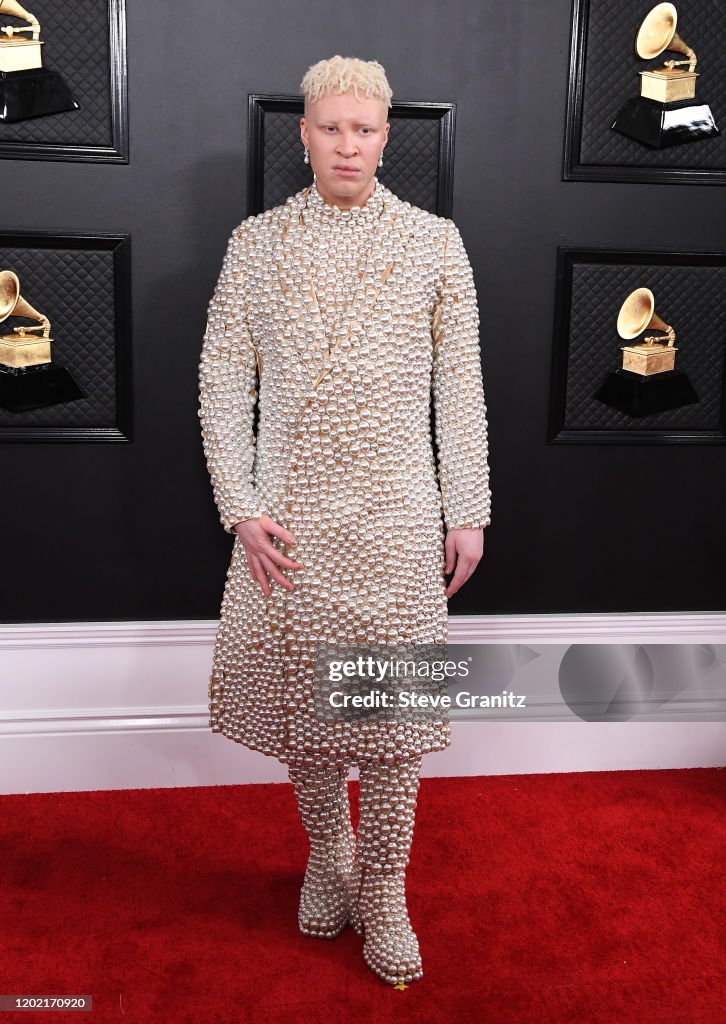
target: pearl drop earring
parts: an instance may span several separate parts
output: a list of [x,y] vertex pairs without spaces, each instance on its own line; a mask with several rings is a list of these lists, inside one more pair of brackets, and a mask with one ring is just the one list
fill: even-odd
[[309,152],[307,147],[305,147],[304,156],[304,162],[309,165]]
[[378,161],[378,166],[381,167],[383,166],[382,152],[381,150]]

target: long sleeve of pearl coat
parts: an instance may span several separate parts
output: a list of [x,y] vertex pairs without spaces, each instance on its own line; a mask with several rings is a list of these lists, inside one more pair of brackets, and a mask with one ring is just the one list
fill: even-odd
[[435,307],[432,326],[434,345],[432,384],[435,413],[435,434],[438,453],[438,473],[443,505],[444,519],[447,529],[486,527],[491,521],[491,495],[489,481],[487,408],[485,402],[480,356],[478,303],[471,265],[459,231],[453,221],[447,220],[441,290]]
[[267,511],[254,483],[255,439],[253,431],[254,413],[257,396],[257,357],[247,320],[245,293],[245,272],[247,257],[246,233],[239,224],[229,239],[220,274],[208,308],[208,315],[199,368],[199,417],[201,422],[203,447],[221,523],[227,532],[233,533],[235,523],[260,516]]

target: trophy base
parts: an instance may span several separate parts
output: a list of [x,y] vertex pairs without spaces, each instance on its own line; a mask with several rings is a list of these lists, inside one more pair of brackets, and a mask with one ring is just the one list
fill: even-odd
[[60,73],[44,68],[33,68],[11,72],[0,72],[0,123],[11,123],[62,112],[80,109]]
[[596,400],[634,417],[639,417],[667,411],[698,402],[698,396],[686,375],[678,370],[667,371],[647,376],[621,369],[610,373],[594,396]]
[[709,104],[695,104],[689,100],[666,103],[639,96],[627,100],[610,128],[655,149],[661,149],[719,135]]
[[11,368],[0,364],[0,408],[13,412],[23,412],[87,397],[66,368],[51,362],[42,365],[18,368]]

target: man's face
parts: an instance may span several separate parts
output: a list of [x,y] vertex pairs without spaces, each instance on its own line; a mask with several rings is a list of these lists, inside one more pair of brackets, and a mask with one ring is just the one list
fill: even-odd
[[[352,90],[345,93],[329,94],[308,105],[306,115],[301,120],[301,139],[308,148],[311,167],[316,174],[318,187],[324,197],[342,207],[349,207],[365,201],[372,191],[372,179],[376,172],[378,159],[386,142],[390,125],[386,120],[388,106],[381,99],[364,97],[357,100]],[[352,168],[348,173],[343,169]]]

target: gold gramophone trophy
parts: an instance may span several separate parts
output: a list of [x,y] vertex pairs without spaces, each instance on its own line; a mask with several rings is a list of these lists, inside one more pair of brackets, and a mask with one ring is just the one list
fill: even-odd
[[11,334],[0,334],[0,407],[16,412],[30,410],[86,397],[66,368],[53,363],[51,356],[50,320],[36,310],[21,296],[18,276],[12,271],[3,269],[0,273],[0,323],[11,316],[20,316],[39,321],[37,326],[15,326]]
[[695,70],[697,59],[694,50],[683,41],[676,31],[677,13],[674,3],[664,2],[658,4],[648,13],[637,32],[635,47],[637,55],[645,60],[653,59],[666,50],[684,54],[685,60],[665,60],[662,67],[639,72],[641,79],[640,96],[629,99],[618,114],[611,128],[652,148],[659,149],[720,135],[709,106],[705,103],[694,103],[698,74]]
[[[0,123],[10,123],[61,112],[79,109],[79,105],[73,97],[67,85],[59,73],[43,67],[41,49],[44,43],[40,38],[40,25],[36,17],[15,0],[0,0]],[[29,22],[27,26],[4,24],[2,18],[9,15]],[[30,33],[29,39],[24,33]]]
[[642,416],[665,411],[697,402],[698,396],[686,375],[675,369],[675,330],[656,313],[653,291],[646,287],[639,287],[627,296],[618,313],[616,326],[619,336],[627,341],[633,340],[645,330],[661,331],[665,338],[647,334],[639,344],[621,345],[622,364],[620,369],[609,374],[595,395],[596,399],[632,416]]

